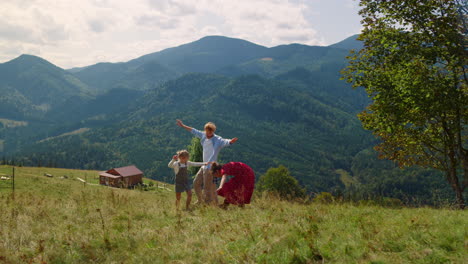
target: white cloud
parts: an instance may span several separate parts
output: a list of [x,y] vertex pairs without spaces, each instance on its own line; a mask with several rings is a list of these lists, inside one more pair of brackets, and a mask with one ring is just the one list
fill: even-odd
[[3,40],[15,42],[16,41],[28,43],[36,43],[41,42],[40,36],[33,30],[26,27],[22,25],[17,24],[13,24],[0,18],[0,40]]
[[161,12],[172,15],[181,16],[189,15],[194,14],[196,13],[197,9],[196,1],[174,0],[146,0],[151,7]]
[[178,27],[179,25],[179,19],[174,17],[159,15],[143,15],[135,18],[135,22],[139,25],[150,27],[157,27],[163,29],[173,29]]
[[[242,0],[234,1],[212,0],[203,0],[198,2],[198,9],[216,10],[215,12],[225,18],[226,23],[235,37],[240,37],[263,45],[270,46],[285,44],[292,42],[300,42],[306,44],[315,45],[322,44],[320,40],[316,37],[316,30],[307,21],[304,16],[304,12],[306,5],[299,3],[291,3],[286,0],[266,1],[262,0],[254,1]],[[301,36],[295,40],[294,36]]]
[[307,19],[305,11],[308,7],[305,1],[277,0],[196,0],[82,0],[78,1],[68,0],[57,1],[43,0],[12,0],[0,2],[0,60],[5,61],[27,52],[40,56],[64,68],[88,65],[102,61],[126,61],[145,54],[176,46],[199,39],[207,35],[224,35],[248,40],[264,46],[273,46],[295,42],[312,45],[320,45],[324,43],[317,30]]
[[88,25],[90,29],[91,30],[97,33],[101,33],[105,31],[106,27],[106,25],[105,21],[102,21],[98,19],[93,19],[89,21],[88,20]]

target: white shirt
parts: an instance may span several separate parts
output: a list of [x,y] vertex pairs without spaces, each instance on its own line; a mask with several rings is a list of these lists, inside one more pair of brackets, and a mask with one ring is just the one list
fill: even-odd
[[195,166],[202,166],[206,164],[203,162],[197,162],[187,161],[187,164],[179,163],[178,160],[171,160],[168,165],[169,168],[173,168],[176,175],[178,172],[180,167],[181,168]]
[[207,138],[203,143],[203,160],[204,162],[208,162],[210,158],[213,154],[214,152],[214,148],[212,138],[210,139]]

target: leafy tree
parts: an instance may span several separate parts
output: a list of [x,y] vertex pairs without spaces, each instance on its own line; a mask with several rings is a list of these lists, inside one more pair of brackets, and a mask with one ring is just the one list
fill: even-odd
[[352,52],[348,58],[350,64],[343,72],[343,77],[355,87],[364,87],[373,102],[359,116],[365,128],[373,131],[382,141],[376,148],[380,153],[380,157],[396,161],[401,167],[415,165],[435,168],[445,172],[446,178],[455,192],[458,206],[464,208],[463,192],[468,184],[468,81],[467,73],[468,57],[466,46],[467,34],[466,20],[467,14],[466,4],[462,1],[418,0],[396,0],[390,1],[360,0],[363,30],[358,40],[364,41],[364,48],[357,52]]
[[290,175],[289,170],[284,166],[280,165],[280,166],[276,168],[272,168],[268,169],[266,173],[260,177],[257,187],[258,191],[264,191],[276,193],[282,198],[299,197],[303,197],[305,194],[305,190],[300,186],[298,182],[294,177]]
[[[191,141],[190,145],[187,146],[188,150],[190,154],[190,160],[193,161],[198,162],[202,162],[203,160],[203,150],[200,141],[200,139],[196,137],[193,137]],[[191,167],[190,166],[189,171],[192,175],[195,175],[199,169],[199,167]]]

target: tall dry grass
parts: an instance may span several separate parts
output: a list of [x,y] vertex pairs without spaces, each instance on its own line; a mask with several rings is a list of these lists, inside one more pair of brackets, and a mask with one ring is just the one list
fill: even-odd
[[9,192],[2,190],[0,194],[0,263],[463,263],[467,258],[467,211],[424,208],[412,209],[408,208],[392,209],[373,206],[357,206],[346,204],[325,204],[288,202],[266,195],[256,196],[251,204],[243,208],[231,207],[227,210],[209,207],[197,207],[192,212],[176,211],[174,206],[175,196],[173,192],[158,188],[148,191],[115,189],[99,186],[85,186],[78,181],[71,179],[48,178],[43,176],[44,170],[57,174],[66,173],[74,178],[87,173],[90,178],[97,172],[46,169],[42,168],[18,168],[18,187],[14,199]]

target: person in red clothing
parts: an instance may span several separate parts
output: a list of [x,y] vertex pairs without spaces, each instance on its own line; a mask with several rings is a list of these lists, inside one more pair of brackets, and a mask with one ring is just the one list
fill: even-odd
[[[222,165],[215,163],[212,164],[211,170],[214,177],[222,177],[221,181],[220,186],[217,190],[217,194],[225,198],[224,203],[221,207],[226,208],[230,204],[238,205],[242,207],[246,204],[250,204],[250,203],[254,188],[255,176],[253,170],[247,165],[241,162],[229,162],[229,163]],[[227,176],[232,176],[232,178],[227,181]]]

